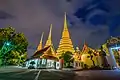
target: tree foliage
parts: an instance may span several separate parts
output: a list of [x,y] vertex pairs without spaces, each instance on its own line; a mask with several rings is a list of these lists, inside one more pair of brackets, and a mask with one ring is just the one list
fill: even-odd
[[6,28],[1,28],[0,31],[0,61],[3,63],[0,65],[18,65],[22,63],[26,60],[27,54],[27,49],[28,43],[27,39],[26,39],[24,34],[22,33],[17,33],[14,28],[10,27]]
[[71,58],[72,60],[72,53],[68,51],[64,53],[63,53],[61,57],[62,59],[63,57],[65,67],[66,67],[70,66],[70,62],[72,62]]
[[63,57],[65,62],[69,62],[70,61],[72,57],[72,53],[70,52],[65,52],[64,56]]

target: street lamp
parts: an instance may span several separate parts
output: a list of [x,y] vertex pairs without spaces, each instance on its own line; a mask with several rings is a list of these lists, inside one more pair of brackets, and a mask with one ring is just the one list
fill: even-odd
[[6,42],[6,45],[9,46],[10,44],[10,42]]

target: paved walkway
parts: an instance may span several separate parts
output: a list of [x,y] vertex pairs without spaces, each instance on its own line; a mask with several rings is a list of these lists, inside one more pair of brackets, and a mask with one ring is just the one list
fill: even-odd
[[[2,66],[4,67],[0,67],[0,73],[10,72],[14,72],[24,70],[28,70],[28,68],[27,67],[15,66]],[[41,70],[48,71],[74,71],[79,69],[71,68],[64,68],[60,70],[58,69],[42,69]],[[34,69],[35,70],[39,70],[41,69]]]
[[10,72],[14,72],[24,70],[28,69],[27,68],[23,68],[19,66],[2,66],[4,67],[0,67],[0,73]]

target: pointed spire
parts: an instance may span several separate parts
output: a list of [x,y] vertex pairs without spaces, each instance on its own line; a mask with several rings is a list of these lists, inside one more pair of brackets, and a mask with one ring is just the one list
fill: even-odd
[[62,39],[64,37],[68,37],[69,39],[69,34],[67,22],[66,13],[65,11],[64,18],[64,27],[62,35]]
[[68,30],[67,25],[66,13],[65,11],[64,18],[64,30]]
[[38,51],[42,49],[42,44],[44,32],[42,32],[41,39],[39,44],[37,50]]
[[83,47],[82,52],[87,53],[89,52],[87,51],[94,51],[94,49],[90,48],[87,44],[85,40],[84,43]]
[[82,51],[84,51],[84,50],[88,49],[88,47],[85,40],[84,39],[84,43]]
[[65,52],[68,51],[69,51],[73,53],[75,52],[75,51],[72,44],[72,40],[70,39],[70,35],[68,29],[67,21],[66,17],[66,13],[65,11],[64,20],[64,25],[62,26],[64,26],[62,34],[62,37],[60,41],[59,46],[57,50],[58,55],[59,54],[62,54],[64,50]]
[[52,45],[51,33],[52,29],[52,23],[50,26],[49,36],[48,34],[48,40],[46,42],[45,47]]
[[50,28],[48,39],[51,40],[51,33],[52,29],[52,25],[51,23]]
[[42,32],[40,43],[42,43],[44,32]]

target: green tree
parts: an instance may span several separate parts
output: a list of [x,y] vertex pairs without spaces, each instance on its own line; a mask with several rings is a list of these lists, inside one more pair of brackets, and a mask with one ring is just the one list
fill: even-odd
[[11,27],[7,27],[9,28],[1,28],[0,31],[0,61],[2,62],[1,65],[17,65],[21,64],[26,60],[27,56],[27,50],[28,42],[23,33],[16,33],[15,29]]
[[69,67],[71,62],[72,62],[71,58],[72,60],[72,53],[68,51],[64,53],[63,53],[62,57],[64,61],[65,67]]

